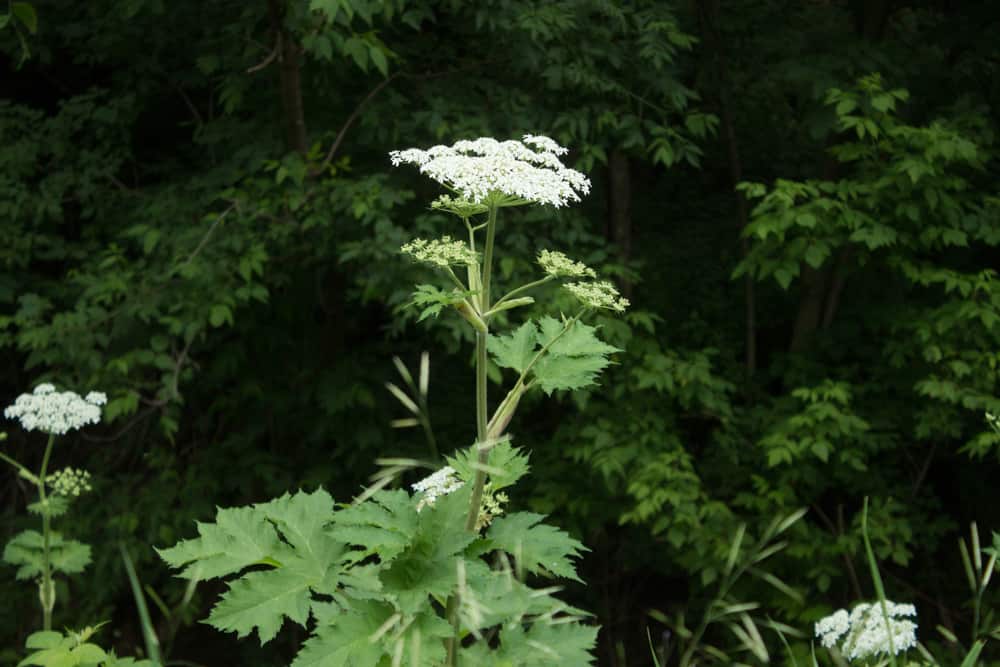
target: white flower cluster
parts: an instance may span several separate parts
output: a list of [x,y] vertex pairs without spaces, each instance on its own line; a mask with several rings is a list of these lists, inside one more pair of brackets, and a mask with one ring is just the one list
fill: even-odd
[[561,207],[570,202],[580,200],[580,194],[589,194],[591,183],[585,175],[564,165],[559,157],[568,151],[553,140],[545,136],[524,135],[521,141],[512,140],[502,141],[486,137],[473,140],[461,140],[450,146],[437,145],[426,150],[414,148],[389,153],[394,167],[404,163],[417,165],[422,173],[458,193],[462,199],[475,203],[481,203],[490,196],[502,195],[526,202],[534,202]]
[[542,249],[537,258],[538,263],[546,273],[554,277],[585,277],[596,278],[596,272],[591,268],[580,262],[573,261],[563,253],[558,251],[551,251]]
[[447,267],[453,265],[475,265],[478,260],[476,253],[468,247],[467,243],[457,240],[453,240],[449,235],[436,240],[415,239],[403,245],[400,250],[405,254],[411,255],[415,260],[441,267]]
[[423,494],[416,508],[418,512],[425,506],[432,506],[439,497],[446,495],[460,488],[465,483],[457,477],[457,472],[450,466],[446,466],[411,486],[414,490]]
[[101,416],[101,408],[108,400],[103,392],[90,392],[83,398],[73,392],[57,392],[52,384],[45,383],[37,386],[32,394],[21,394],[14,403],[5,409],[4,414],[8,419],[17,419],[26,431],[38,430],[51,434],[60,435],[87,425],[99,423]]
[[917,616],[913,604],[898,604],[887,600],[885,604],[888,617],[883,616],[880,603],[861,603],[849,613],[844,608],[818,621],[815,626],[816,634],[824,648],[836,647],[850,661],[863,660],[883,654],[887,656],[894,652],[898,654],[916,646],[916,623],[908,618]]
[[568,283],[563,286],[586,306],[601,309],[609,309],[620,313],[625,311],[630,304],[629,300],[621,296],[613,284],[607,281],[581,282]]
[[91,491],[92,487],[90,483],[91,476],[89,472],[85,470],[68,467],[47,476],[46,485],[50,486],[55,494],[67,497],[78,497],[83,493]]

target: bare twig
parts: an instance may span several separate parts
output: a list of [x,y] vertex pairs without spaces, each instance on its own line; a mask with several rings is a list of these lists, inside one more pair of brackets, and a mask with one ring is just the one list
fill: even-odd
[[183,263],[179,265],[178,270],[189,264],[202,250],[207,243],[214,230],[231,211],[238,206],[234,201],[230,206],[217,217],[194,250]]
[[96,436],[85,433],[80,434],[83,439],[92,442],[113,442],[118,440],[126,433],[152,414],[156,412],[159,408],[155,406],[151,406],[138,413],[118,430],[113,434],[109,436]]
[[316,173],[321,173],[327,168],[333,159],[348,130],[357,119],[365,107],[390,83],[400,75],[400,72],[395,72],[375,86],[357,106],[344,123]]
[[197,108],[181,86],[172,80],[168,80],[169,85],[175,90],[182,99],[189,110],[192,114],[196,122],[199,126],[204,124],[203,118]]
[[282,46],[282,37],[280,32],[278,32],[274,47],[268,55],[262,62],[247,69],[246,73],[250,74],[262,70],[272,63],[280,54]]

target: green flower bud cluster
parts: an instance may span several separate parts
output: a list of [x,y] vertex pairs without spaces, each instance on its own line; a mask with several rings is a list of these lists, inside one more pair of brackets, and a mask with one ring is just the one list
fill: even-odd
[[473,216],[482,214],[488,212],[488,207],[482,203],[474,202],[462,197],[453,197],[449,195],[441,195],[430,204],[433,209],[448,212],[465,219],[472,218]]
[[53,491],[57,495],[68,497],[78,497],[83,493],[91,491],[92,487],[90,483],[91,476],[89,472],[81,469],[75,469],[71,467],[67,467],[46,477],[46,483]]
[[508,494],[501,492],[494,492],[491,482],[487,482],[483,488],[483,494],[479,513],[476,523],[476,530],[479,531],[489,526],[494,518],[502,515],[504,511],[503,507],[509,500]]
[[596,282],[580,282],[568,283],[563,286],[583,304],[592,308],[613,310],[620,313],[625,311],[630,304],[629,300],[621,296],[613,284],[607,281],[600,281]]
[[402,252],[411,256],[417,261],[444,268],[454,265],[475,265],[478,260],[476,253],[472,250],[462,241],[454,240],[448,235],[436,240],[415,239],[405,244],[400,248]]
[[596,278],[596,272],[591,268],[580,262],[573,261],[563,253],[558,251],[541,250],[537,258],[538,263],[545,272],[554,277],[585,277]]

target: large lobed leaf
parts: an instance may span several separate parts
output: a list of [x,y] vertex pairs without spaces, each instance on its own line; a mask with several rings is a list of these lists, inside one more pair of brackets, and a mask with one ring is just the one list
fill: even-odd
[[[527,369],[547,395],[557,390],[572,390],[584,388],[595,383],[597,375],[610,364],[609,355],[620,350],[598,339],[595,328],[577,321],[569,324],[550,317],[543,317],[538,322],[528,321],[511,334],[500,336],[490,336],[487,342],[488,348],[498,366],[512,369],[523,374]],[[544,348],[545,353],[538,356]]]
[[[3,553],[3,561],[18,568],[15,577],[20,580],[30,579],[40,576],[43,570],[43,534],[33,530],[26,530],[12,538],[7,544]],[[61,572],[67,574],[75,574],[83,571],[91,561],[91,550],[89,546],[78,541],[65,539],[59,533],[51,532],[49,542],[50,566],[53,572]]]
[[578,557],[586,548],[583,544],[558,528],[541,523],[545,516],[528,512],[519,512],[495,519],[487,534],[492,546],[511,554],[520,568],[532,574],[548,574],[580,581],[571,559]]
[[332,536],[328,527],[333,515],[333,500],[326,491],[320,489],[312,493],[301,492],[249,507],[219,510],[215,524],[198,524],[200,537],[158,552],[172,567],[184,569],[181,575],[190,578],[215,578],[238,573],[251,566],[257,565],[271,568],[250,572],[232,583],[213,610],[207,622],[220,630],[236,632],[240,638],[256,630],[262,644],[274,638],[286,618],[305,627],[314,605],[313,593],[334,594],[346,545]]

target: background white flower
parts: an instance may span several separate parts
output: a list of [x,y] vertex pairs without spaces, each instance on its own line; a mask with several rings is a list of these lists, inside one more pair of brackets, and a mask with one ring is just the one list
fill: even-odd
[[7,407],[4,412],[5,418],[18,420],[23,428],[28,431],[39,430],[46,433],[60,435],[86,425],[99,423],[101,418],[101,408],[108,400],[103,392],[91,392],[84,398],[73,392],[57,392],[52,384],[44,383],[37,386],[32,394],[21,394],[13,404]]
[[515,203],[532,202],[547,204],[559,207],[580,199],[580,195],[589,193],[591,184],[585,175],[564,165],[558,157],[567,151],[547,136],[524,135],[523,141],[510,140],[501,142],[487,137],[471,140],[461,140],[450,146],[437,145],[426,150],[414,148],[389,152],[394,167],[404,163],[417,165],[422,173],[458,193],[462,199],[475,203],[481,203],[490,196],[502,195],[514,199]]
[[457,472],[450,466],[446,466],[411,486],[414,490],[423,494],[417,506],[418,513],[425,506],[432,506],[439,497],[446,495],[460,488],[465,483],[457,477]]
[[916,646],[916,623],[907,617],[916,617],[916,608],[911,604],[898,604],[887,600],[885,604],[888,623],[883,615],[880,603],[860,603],[849,613],[842,609],[816,623],[815,631],[822,645],[827,648],[836,647],[849,661],[858,661],[883,655],[898,654]]

